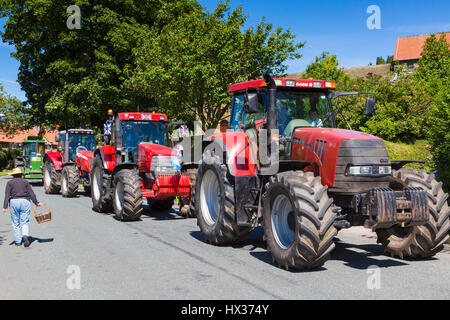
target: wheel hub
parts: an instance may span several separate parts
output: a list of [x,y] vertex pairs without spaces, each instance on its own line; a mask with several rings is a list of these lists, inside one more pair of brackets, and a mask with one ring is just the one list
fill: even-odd
[[292,245],[294,241],[295,223],[295,213],[292,206],[291,202],[287,196],[283,194],[279,194],[275,199],[273,203],[271,216],[272,220],[272,230],[274,234],[276,241],[280,247],[284,249],[288,249]]

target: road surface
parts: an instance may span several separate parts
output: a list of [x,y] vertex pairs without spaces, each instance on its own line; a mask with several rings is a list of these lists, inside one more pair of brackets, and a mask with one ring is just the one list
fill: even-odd
[[[271,257],[266,251],[261,228],[256,229],[248,241],[232,247],[218,247],[209,245],[204,242],[194,219],[184,219],[177,214],[176,207],[169,212],[151,212],[147,205],[141,221],[124,223],[115,220],[112,215],[99,214],[92,210],[91,199],[80,192],[79,197],[72,199],[63,198],[59,195],[45,195],[41,184],[33,184],[39,201],[50,204],[53,214],[53,221],[38,226],[33,217],[31,227],[32,242],[29,248],[14,246],[9,214],[0,214],[0,299],[215,299],[233,300],[240,299],[450,299],[450,251],[445,251],[430,259],[418,261],[404,261],[386,256],[369,231],[359,228],[351,229],[339,233],[336,246],[331,259],[320,269],[307,272],[286,271],[273,265]],[[4,176],[0,181],[1,201],[3,201],[5,185],[9,178]]]

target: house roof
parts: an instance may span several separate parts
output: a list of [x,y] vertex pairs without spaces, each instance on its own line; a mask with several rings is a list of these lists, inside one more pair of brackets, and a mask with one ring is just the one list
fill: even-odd
[[[405,37],[398,37],[397,39],[395,52],[394,57],[394,61],[416,60],[420,58],[422,53],[424,44],[427,38],[431,36],[431,33],[426,35],[422,35]],[[450,32],[445,33],[447,42],[450,43]],[[440,34],[436,34],[438,39],[441,37]]]
[[[20,131],[13,135],[7,135],[3,132],[0,131],[0,142],[7,143],[21,143],[29,137],[27,136],[37,136],[39,132],[39,127],[35,127],[28,130],[22,131]],[[45,134],[44,139],[45,143],[54,145],[58,143],[55,142],[55,137],[58,132],[56,131],[50,131]]]

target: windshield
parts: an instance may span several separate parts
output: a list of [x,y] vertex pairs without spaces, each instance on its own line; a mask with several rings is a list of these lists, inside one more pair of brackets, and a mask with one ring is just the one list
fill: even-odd
[[44,152],[44,143],[34,142],[26,142],[28,143],[24,143],[23,147],[25,156],[36,156],[38,153],[42,155]]
[[94,151],[94,150],[96,146],[95,140],[95,136],[91,134],[74,134],[70,133],[69,136],[69,159],[75,162],[76,154],[79,151]]
[[122,129],[124,148],[137,148],[140,143],[149,143],[154,144],[165,145],[166,143],[167,124],[164,122],[154,122],[132,121],[123,121]]
[[[278,127],[280,134],[288,137],[292,135],[294,129],[298,127],[333,127],[332,114],[327,97],[326,93],[322,92],[307,92],[285,91],[277,91],[277,100],[276,104],[278,111]],[[239,123],[243,123],[246,129],[254,127],[259,129],[264,122],[266,117],[267,103],[267,96],[264,92],[262,95],[264,105],[260,105],[261,112],[247,115],[243,111],[243,107],[244,101],[243,96],[237,95],[234,99],[233,112],[231,120],[231,128],[235,130],[239,128]]]

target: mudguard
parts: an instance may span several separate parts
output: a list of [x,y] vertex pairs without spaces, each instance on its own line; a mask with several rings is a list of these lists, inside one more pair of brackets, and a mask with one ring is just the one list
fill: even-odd
[[94,157],[94,152],[90,151],[78,151],[76,155],[76,163],[77,167],[81,169],[81,171],[88,172],[92,171],[91,170],[91,165],[93,161]]
[[257,176],[257,168],[255,156],[257,156],[252,154],[248,136],[243,132],[228,132],[225,134],[214,135],[204,140],[207,145],[206,149],[212,144],[217,144],[225,154],[227,158],[222,161],[226,161],[229,171],[234,177],[249,176]]
[[102,160],[104,169],[108,170],[109,171],[114,171],[115,165],[115,147],[110,145],[105,145],[107,146],[102,146],[96,149],[94,153],[94,159],[98,154]]
[[50,160],[53,164],[56,170],[62,170],[63,166],[63,159],[62,155],[58,152],[49,152],[45,154],[43,161],[44,164],[47,160]]

